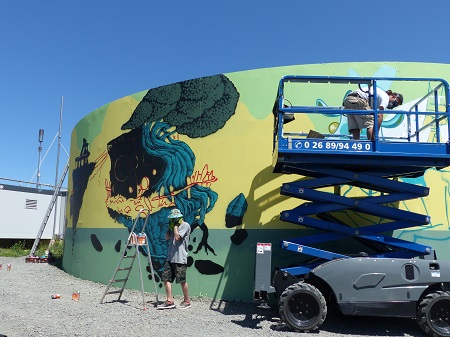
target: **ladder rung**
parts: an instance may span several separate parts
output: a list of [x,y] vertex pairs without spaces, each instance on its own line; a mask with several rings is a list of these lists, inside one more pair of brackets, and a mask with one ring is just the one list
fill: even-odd
[[116,269],[119,271],[124,270],[131,270],[131,267],[126,267],[128,268],[120,268]]
[[115,279],[111,280],[111,284],[112,283],[124,282],[128,280],[128,278],[123,278],[125,279],[116,279],[118,280]]
[[122,258],[134,258],[137,256],[135,255],[131,255],[129,256],[125,256]]
[[123,292],[123,288],[122,290],[110,291],[105,293],[105,294],[109,294],[122,293]]

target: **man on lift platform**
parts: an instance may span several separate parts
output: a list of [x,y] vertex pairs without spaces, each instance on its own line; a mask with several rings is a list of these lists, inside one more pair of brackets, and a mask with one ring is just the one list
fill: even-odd
[[[352,114],[348,114],[347,118],[349,130],[354,140],[359,140],[361,129],[367,128],[367,138],[370,140],[374,140],[374,134],[373,130],[374,124],[374,116],[370,114],[366,115]],[[359,89],[348,94],[345,98],[343,104],[345,109],[356,110],[371,110],[372,108],[368,98],[373,98],[373,88],[371,88],[369,92]],[[390,90],[385,92],[377,87],[376,94],[378,105],[377,103],[378,110],[392,109],[397,106],[402,105],[403,101],[403,96]],[[378,130],[380,129],[383,118],[383,114],[377,114]]]

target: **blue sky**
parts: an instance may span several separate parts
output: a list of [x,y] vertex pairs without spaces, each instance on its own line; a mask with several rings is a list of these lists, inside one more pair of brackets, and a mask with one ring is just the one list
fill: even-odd
[[57,139],[51,144],[58,132],[61,98],[64,97],[59,175],[68,157],[71,132],[79,120],[102,105],[131,94],[158,86],[198,77],[253,69],[302,64],[368,61],[386,61],[450,63],[449,28],[450,0],[438,0],[431,2],[413,1],[370,2],[335,0],[286,0],[170,1],[110,1],[2,0],[0,4],[0,112],[2,128],[0,134],[0,177],[35,182],[38,163],[38,129],[45,129],[41,155],[41,183],[54,184],[56,175]]

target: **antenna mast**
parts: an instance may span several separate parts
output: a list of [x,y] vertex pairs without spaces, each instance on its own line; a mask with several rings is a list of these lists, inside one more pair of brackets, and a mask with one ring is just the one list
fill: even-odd
[[[55,187],[55,192],[58,184],[58,177],[59,159],[60,155],[61,139],[62,119],[62,118],[64,98],[63,96],[61,97],[60,114],[59,128],[58,135],[58,140],[57,155],[56,166]],[[57,202],[55,203],[54,220],[52,237],[53,241],[55,239],[55,235],[57,219]]]

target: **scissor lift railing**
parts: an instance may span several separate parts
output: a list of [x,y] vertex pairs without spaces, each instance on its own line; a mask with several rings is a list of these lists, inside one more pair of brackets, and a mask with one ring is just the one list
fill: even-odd
[[[320,249],[313,246],[332,240],[351,238],[364,242],[375,247],[366,256],[379,257],[407,258],[418,257],[436,259],[435,253],[432,247],[394,238],[383,233],[405,228],[430,225],[430,216],[394,208],[390,205],[397,202],[428,196],[429,188],[399,181],[398,177],[420,177],[429,168],[441,169],[450,165],[449,85],[443,79],[427,78],[372,78],[304,76],[286,76],[281,79],[274,109],[274,129],[273,166],[276,173],[297,174],[311,178],[283,184],[281,194],[308,201],[293,209],[280,212],[281,220],[319,230],[319,234],[310,236],[293,238],[282,241],[282,248],[315,257],[312,262],[296,267],[283,269],[294,275],[302,275],[327,260],[350,257],[351,255]],[[295,88],[288,91],[292,97],[287,97],[285,90],[287,84],[299,84],[342,85],[348,94],[349,85],[376,89],[380,83],[402,83],[410,95],[418,97],[404,109],[379,111],[376,106],[373,110],[345,110],[340,106],[313,106],[303,103],[312,101],[311,93],[302,101]],[[336,116],[373,113],[375,140],[352,140],[348,134],[325,133],[306,130],[286,132],[285,124],[292,121],[301,114],[316,114]],[[406,122],[407,133],[388,137],[378,136],[377,113],[396,114]],[[383,219],[383,222],[361,227],[354,227],[342,222],[332,212],[352,211]],[[359,198],[353,198],[326,191],[323,187],[334,187],[335,191],[343,184],[380,192]],[[423,92],[423,81],[427,91]],[[435,133],[431,138],[430,129]],[[415,92],[414,85],[420,88]],[[373,99],[378,100],[375,93]],[[442,97],[445,103],[440,103]]]

